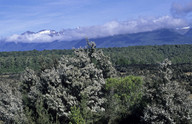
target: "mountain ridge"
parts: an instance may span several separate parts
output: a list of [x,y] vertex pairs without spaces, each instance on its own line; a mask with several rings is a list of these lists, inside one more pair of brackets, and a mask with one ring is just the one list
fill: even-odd
[[[143,32],[128,34],[122,34],[97,38],[91,38],[88,40],[93,41],[96,43],[98,48],[117,47],[137,46],[140,45],[154,45],[175,44],[192,44],[192,28],[188,29],[187,28],[185,29],[176,30],[168,29],[162,29],[151,31]],[[75,48],[84,47],[86,44],[85,39],[82,39],[78,40],[66,41],[60,40],[56,40],[52,42],[38,42],[34,43],[16,42],[6,42],[5,40],[1,40],[0,45],[0,51],[22,51],[35,50],[33,49],[40,50],[63,49],[72,49],[74,46]],[[53,30],[42,30],[36,33],[44,34],[47,34],[52,37],[56,35],[59,35],[64,32],[57,32]],[[28,31],[21,34],[22,35],[30,34],[34,34],[35,32]]]

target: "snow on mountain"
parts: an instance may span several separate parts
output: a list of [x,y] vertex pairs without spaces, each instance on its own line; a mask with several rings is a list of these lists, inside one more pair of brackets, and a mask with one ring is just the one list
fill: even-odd
[[168,29],[175,29],[178,27],[186,27],[182,30],[187,29],[187,25],[185,21],[181,19],[168,16],[162,16],[164,17],[150,18],[140,18],[135,20],[123,21],[124,22],[114,21],[108,22],[104,24],[100,25],[89,26],[73,28],[74,29],[66,29],[57,32],[53,30],[42,30],[38,32],[29,32],[29,31],[20,35],[16,34],[13,35],[6,38],[6,41],[11,42],[26,42],[24,43],[31,42],[41,42],[39,43],[46,42],[52,42],[56,40],[59,41],[65,41],[80,40],[86,38],[86,37],[91,38],[99,38],[117,35],[124,34],[129,34],[156,30],[161,29],[167,28]]
[[[19,42],[36,43],[52,42],[55,41],[65,41],[80,40],[87,37],[90,38],[100,38],[108,36],[118,35],[118,32],[117,34],[111,33],[114,35],[110,35],[110,33],[106,35],[102,35],[103,34],[101,30],[100,33],[101,35],[97,35],[97,30],[94,32],[87,31],[91,29],[82,28],[78,27],[80,28],[72,29],[65,29],[58,32],[57,32],[54,30],[43,30],[36,32],[27,31],[23,33],[20,35],[13,35],[7,38],[6,37],[6,41],[11,42]],[[183,35],[184,34],[188,32],[191,28],[190,26],[185,26],[187,27],[177,28],[176,28],[175,32],[176,32]],[[133,33],[129,33],[127,34],[131,34]]]
[[190,29],[190,26],[185,27],[181,28],[181,29],[186,30]]
[[[41,50],[48,49],[46,50],[55,49],[67,49],[83,47],[86,45],[85,39],[81,38],[84,35],[80,33],[77,35],[81,34],[78,40],[76,40],[66,41],[65,39],[75,39],[71,36],[77,36],[76,32],[73,30],[62,30],[64,31],[57,32],[52,31],[52,33],[49,31],[41,31],[34,33],[30,32],[26,32],[21,35],[14,35],[10,37],[8,38],[10,39],[1,40],[0,45],[0,51],[18,51],[31,50],[35,49],[37,50]],[[150,31],[135,33],[130,33],[110,36],[102,37],[90,38],[89,36],[90,41],[94,41],[97,45],[97,48],[110,47],[124,47],[128,46],[145,45],[154,45],[175,44],[192,44],[192,29],[190,28],[180,28],[176,30],[171,29],[167,29],[163,28],[165,29],[161,29]],[[182,34],[178,32],[178,30],[182,32],[187,31],[186,33]],[[75,33],[72,35],[68,35],[72,33]],[[77,30],[81,31],[81,28]],[[9,42],[5,41],[9,40]]]
[[176,28],[176,32],[183,35],[184,34],[188,32],[191,28],[190,26],[184,26],[186,27]]
[[44,34],[51,35],[58,33],[54,30],[42,30],[36,33],[40,34]]
[[51,34],[51,31],[49,30],[43,30],[38,32],[40,34]]
[[23,33],[20,35],[18,35],[16,34],[6,38],[6,41],[9,42],[24,42],[33,43],[31,42],[36,43],[51,42],[52,42],[52,41],[61,39],[56,31],[52,30],[42,30],[38,32],[35,32],[27,31]]

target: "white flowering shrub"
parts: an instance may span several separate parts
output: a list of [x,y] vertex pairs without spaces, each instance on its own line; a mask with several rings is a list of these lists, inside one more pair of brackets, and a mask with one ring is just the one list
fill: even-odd
[[144,96],[146,100],[147,104],[146,108],[144,110],[143,122],[147,123],[148,124],[190,124],[191,122],[192,114],[191,116],[192,106],[192,101],[188,99],[189,94],[190,93],[186,91],[184,87],[179,84],[178,82],[170,80],[172,79],[172,71],[169,67],[172,63],[167,59],[160,64],[160,68],[159,79],[158,77],[154,77],[146,83],[145,96]]
[[[95,112],[100,112],[105,111],[104,106],[105,100],[103,90],[105,83],[105,78],[113,77],[116,76],[116,72],[108,58],[104,55],[102,51],[97,51],[96,48],[95,43],[91,42],[88,42],[88,46],[85,49],[81,48],[75,50],[75,57],[67,56],[63,56],[59,62],[57,67],[53,67],[50,69],[46,69],[38,74],[35,74],[33,70],[27,69],[23,77],[22,89],[27,95],[27,99],[32,103],[36,103],[36,98],[40,96],[44,102],[44,106],[47,108],[50,113],[56,114],[52,116],[58,116],[60,120],[64,120],[64,121],[68,119],[70,114],[70,109],[74,106],[79,106],[83,95],[87,95],[87,102],[86,100],[87,109],[94,113]],[[27,106],[32,104],[26,104]]]

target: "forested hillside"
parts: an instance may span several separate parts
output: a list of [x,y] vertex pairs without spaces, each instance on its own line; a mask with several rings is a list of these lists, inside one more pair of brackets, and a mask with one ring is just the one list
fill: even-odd
[[[167,58],[171,60],[173,64],[184,63],[192,63],[192,45],[164,45],[160,46],[136,46],[117,48],[106,48],[102,49],[104,53],[105,54],[110,57],[111,60],[114,66],[124,66],[136,64],[156,64],[162,61]],[[61,56],[66,55],[70,55],[70,56],[74,55],[73,50],[48,50],[40,51],[32,50],[34,51],[16,52],[0,52],[0,73],[16,73],[24,71],[26,67],[28,67],[35,70],[39,70],[47,67],[51,67],[52,65],[57,64],[57,63]]]

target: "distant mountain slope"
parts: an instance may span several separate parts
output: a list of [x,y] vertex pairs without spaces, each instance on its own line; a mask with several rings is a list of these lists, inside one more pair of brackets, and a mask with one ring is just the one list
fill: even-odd
[[53,41],[55,42],[41,43],[20,43],[22,42],[17,43],[13,42],[0,42],[0,51],[22,51],[35,50],[33,49],[38,50],[45,50],[60,49],[70,49],[75,45],[77,41],[70,42],[66,41]]
[[[183,33],[179,32],[175,30],[167,29],[162,29],[158,30],[146,32],[143,32],[131,34],[125,34],[110,36],[107,37],[90,39],[90,40],[95,42],[96,43],[98,48],[115,47],[137,46],[140,45],[154,45],[173,44],[192,44],[192,29],[189,29],[187,32]],[[73,47],[77,48],[82,47],[84,47],[86,43],[84,38],[83,40],[69,41],[58,41],[43,43],[23,43],[19,42],[15,43],[16,42],[9,42],[1,41],[0,44],[0,51],[23,51],[36,49],[37,50],[42,50],[47,49],[45,50],[56,49],[70,49]],[[29,32],[32,33],[34,32]]]
[[[166,29],[160,29],[162,30],[157,30],[148,32],[144,32],[132,34],[128,34],[116,35],[108,37],[92,39],[89,39],[97,43],[97,47],[124,47],[128,46],[147,45],[154,45],[173,44],[192,44],[192,29],[187,32],[188,33],[183,34],[179,33],[174,30]],[[84,41],[81,41],[75,45],[75,47],[82,46],[86,45]]]

